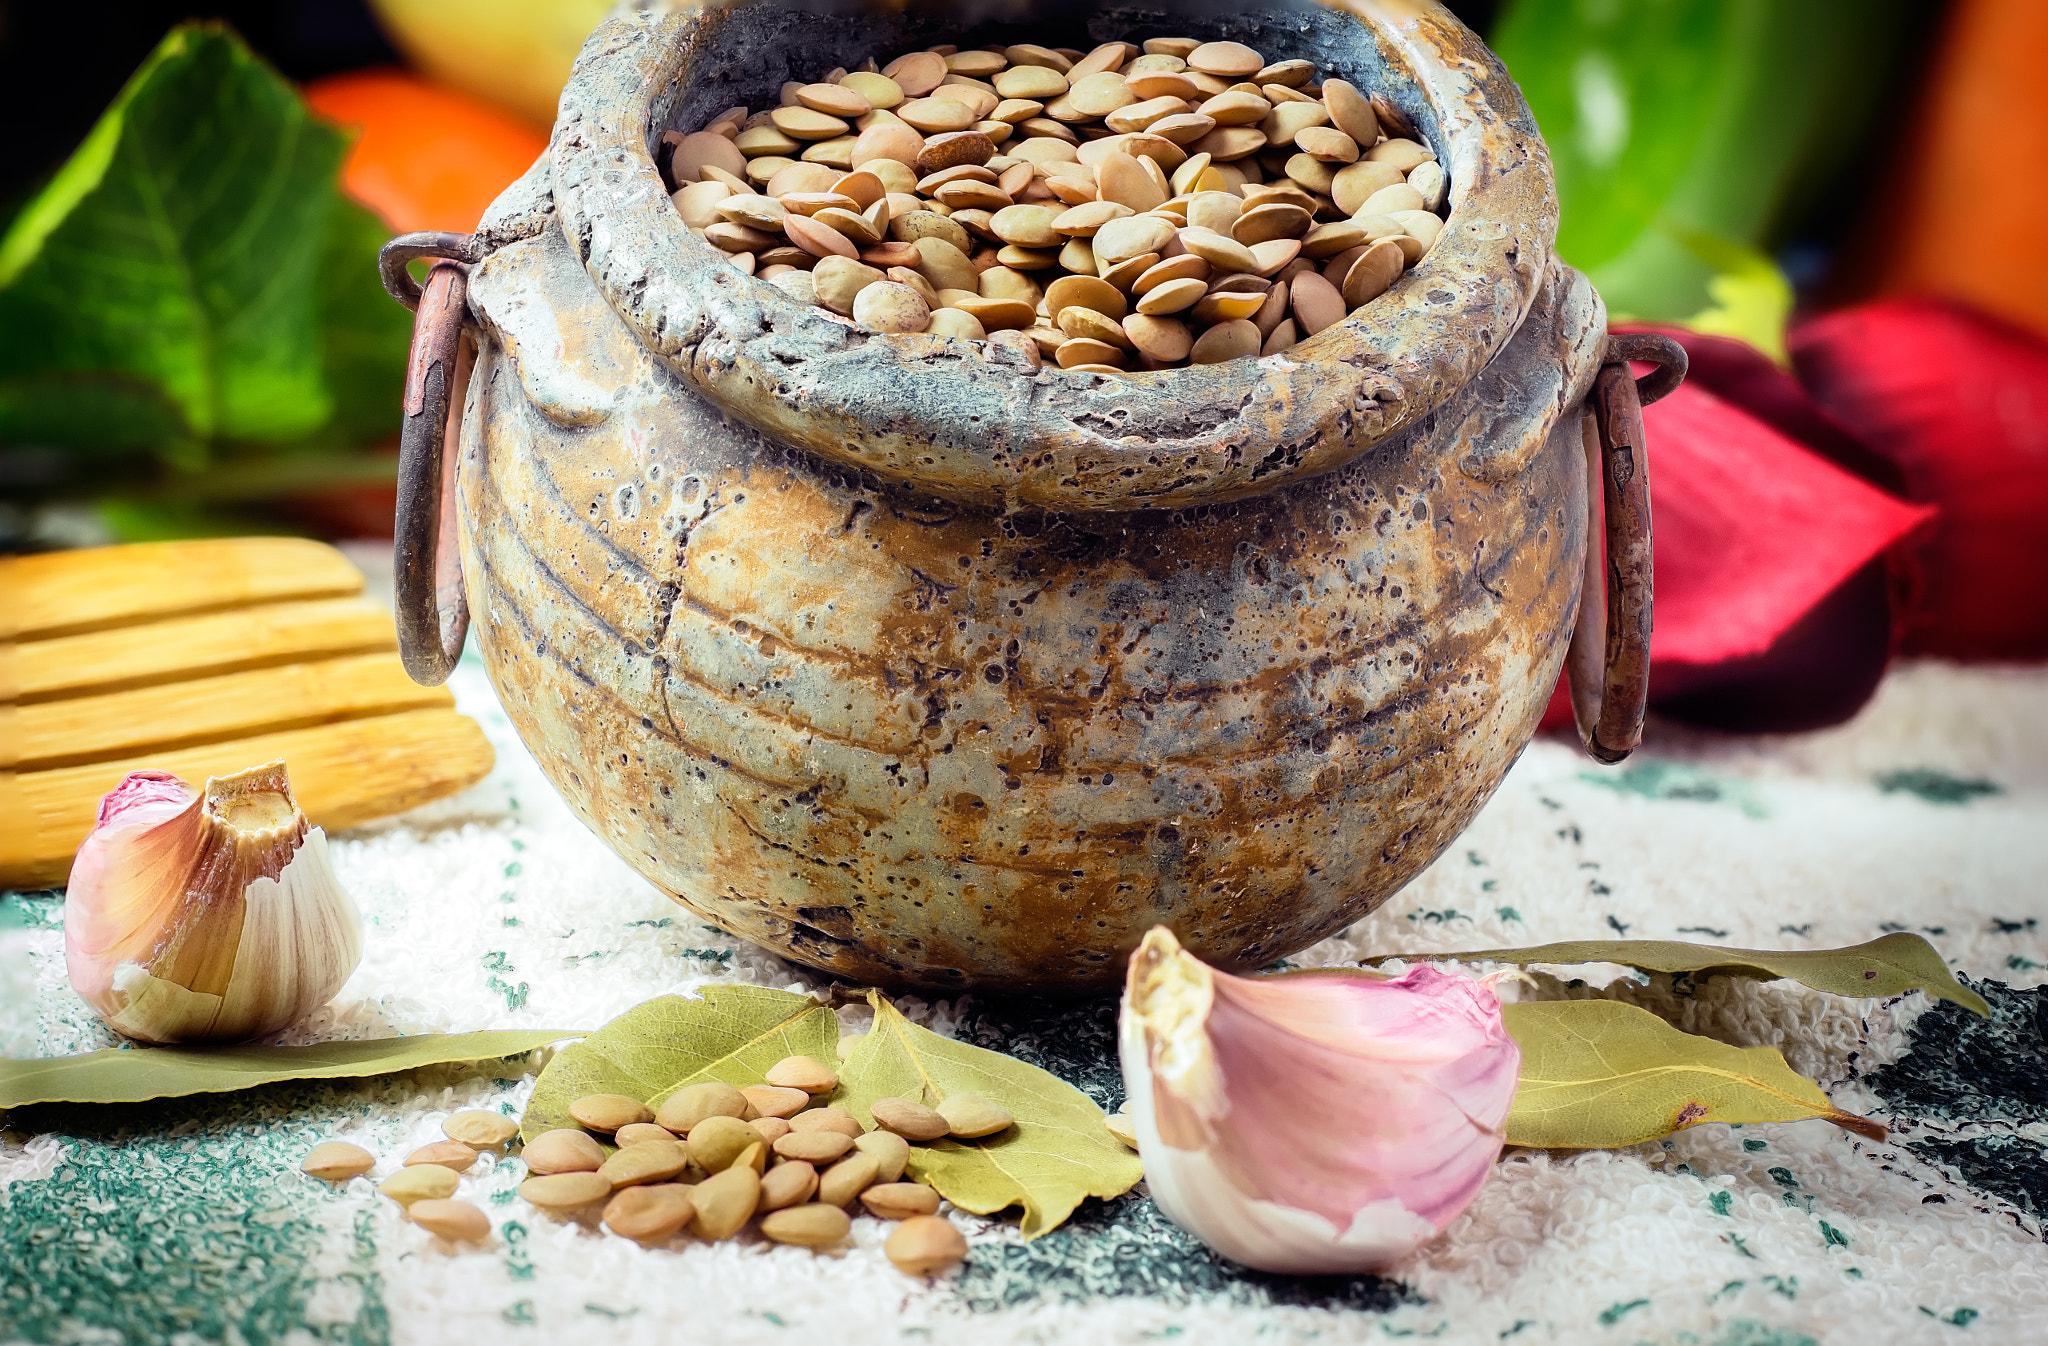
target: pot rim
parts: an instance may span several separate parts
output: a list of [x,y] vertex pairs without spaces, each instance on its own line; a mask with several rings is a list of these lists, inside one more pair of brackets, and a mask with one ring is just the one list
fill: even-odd
[[[620,7],[590,35],[566,86],[547,160],[562,228],[600,291],[637,338],[686,382],[728,413],[787,443],[961,503],[1079,513],[1169,507],[1250,496],[1339,466],[1432,411],[1479,373],[1522,322],[1539,287],[1555,234],[1558,205],[1547,152],[1516,86],[1479,38],[1431,0],[1281,0],[1280,10],[1325,8],[1362,24],[1397,77],[1408,78],[1437,124],[1436,149],[1452,181],[1451,210],[1439,242],[1385,295],[1280,355],[1115,378],[1005,362],[1004,349],[931,334],[886,335],[857,332],[735,269],[677,218],[651,151],[697,60],[713,56],[711,37],[736,11],[773,0],[709,0],[698,4]],[[1206,28],[1230,21],[1191,13]],[[796,0],[826,10],[832,0]]]

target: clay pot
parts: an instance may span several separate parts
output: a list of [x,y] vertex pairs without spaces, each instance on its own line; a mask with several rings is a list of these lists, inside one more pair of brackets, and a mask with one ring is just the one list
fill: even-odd
[[[1140,14],[1040,6],[1032,24],[960,34],[906,14],[811,12],[789,0],[744,0],[719,8],[619,13],[597,30],[565,91],[550,153],[495,206],[469,248],[468,303],[479,345],[459,432],[460,562],[481,651],[506,710],[550,779],[591,827],[652,882],[716,925],[831,973],[882,985],[1073,990],[1110,987],[1145,929],[1163,921],[1201,958],[1234,969],[1267,965],[1366,914],[1443,850],[1491,794],[1534,730],[1571,639],[1588,536],[1586,398],[1606,354],[1604,312],[1589,284],[1550,255],[1557,207],[1546,155],[1516,87],[1477,39],[1442,11],[1285,4],[1242,15],[1187,9],[1174,31],[1248,41],[1273,60],[1305,56],[1402,106],[1451,171],[1454,209],[1434,251],[1381,300],[1280,356],[1114,379],[1036,367],[1016,350],[927,335],[865,336],[737,272],[675,217],[650,151],[666,128],[693,129],[732,104],[772,105],[780,83],[871,53],[1088,31],[1142,37],[1162,30]],[[400,580],[427,606],[409,641],[428,677],[455,645],[432,611],[435,452],[419,448],[418,538],[401,537]],[[414,414],[431,420],[445,364],[416,352]]]

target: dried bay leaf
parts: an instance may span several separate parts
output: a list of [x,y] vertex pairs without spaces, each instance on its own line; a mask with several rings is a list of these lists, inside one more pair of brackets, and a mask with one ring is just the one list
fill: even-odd
[[1747,976],[1762,979],[1789,978],[1817,990],[1853,997],[1889,996],[1919,989],[1988,1017],[1989,1007],[1981,997],[1957,982],[1938,953],[1923,937],[1902,931],[1856,946],[1822,950],[1764,950],[1729,948],[1672,941],[1591,941],[1555,943],[1540,946],[1424,955],[1388,954],[1365,960],[1372,963],[1394,957],[1465,962],[1494,961],[1521,965],[1608,962],[1652,972]]
[[0,1060],[0,1110],[42,1103],[129,1103],[161,1098],[236,1091],[266,1084],[301,1080],[362,1078],[435,1065],[495,1059],[519,1055],[578,1034],[576,1030],[543,1029],[494,1031],[454,1035],[426,1034],[397,1038],[328,1042],[290,1047],[141,1047],[104,1050],[84,1055],[37,1060]]
[[903,1097],[933,1105],[955,1093],[977,1093],[1011,1112],[1017,1124],[981,1142],[945,1140],[910,1148],[909,1171],[962,1209],[988,1215],[1020,1204],[1023,1208],[1022,1233],[1027,1241],[1056,1228],[1087,1195],[1108,1199],[1128,1191],[1143,1176],[1140,1160],[1104,1127],[1105,1114],[1079,1090],[1047,1072],[1006,1055],[948,1039],[910,1023],[884,996],[870,991],[875,1017],[872,1031],[860,1039],[840,1068],[842,1097],[835,1101],[872,1126],[871,1105],[878,1097]]
[[1885,1137],[1883,1126],[1834,1108],[1816,1084],[1792,1071],[1776,1048],[1739,1048],[1678,1030],[1647,1010],[1611,1000],[1518,1002],[1502,1007],[1506,1026],[1522,1051],[1522,1077],[1507,1123],[1508,1144],[1544,1148],[1618,1148],[1645,1142],[1700,1123],[1785,1122],[1818,1117],[1876,1140]]
[[841,1029],[833,1010],[808,996],[748,985],[716,984],[704,986],[701,999],[670,996],[644,1002],[554,1057],[541,1074],[522,1120],[522,1137],[527,1140],[549,1129],[578,1126],[569,1113],[570,1102],[591,1093],[620,1093],[656,1106],[684,1085],[714,1080],[740,1087],[760,1083],[768,1067],[790,1055],[806,1055],[831,1064]]

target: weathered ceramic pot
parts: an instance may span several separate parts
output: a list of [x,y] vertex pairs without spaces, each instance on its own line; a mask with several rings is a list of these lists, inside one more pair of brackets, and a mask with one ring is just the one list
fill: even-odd
[[[1603,309],[1589,284],[1551,255],[1557,208],[1546,151],[1508,75],[1472,34],[1435,6],[1263,3],[1247,10],[1072,8],[1026,1],[965,32],[943,20],[762,0],[618,13],[584,47],[548,153],[493,209],[475,239],[399,240],[393,260],[437,252],[466,266],[468,320],[477,346],[441,501],[440,407],[468,364],[454,357],[466,267],[442,263],[415,348],[399,578],[421,675],[444,675],[462,618],[451,546],[434,529],[459,517],[461,582],[485,662],[515,725],[554,784],[612,848],[673,897],[725,929],[857,981],[942,988],[1108,988],[1148,926],[1169,923],[1197,955],[1228,968],[1271,963],[1364,915],[1441,852],[1500,784],[1557,682],[1576,616],[1589,532],[1586,407],[1608,351]],[[770,106],[782,81],[937,42],[1180,34],[1250,43],[1387,93],[1436,148],[1453,185],[1449,225],[1429,256],[1379,301],[1277,357],[1115,379],[1032,366],[975,342],[855,333],[740,273],[687,233],[650,154],[661,132],[696,128],[729,105]],[[1630,663],[1647,637],[1647,519],[1639,474],[1608,473],[1608,495],[1630,533],[1609,577],[1629,621],[1609,624],[1608,719],[1641,714]],[[1617,365],[1606,462],[1632,464],[1634,387]]]

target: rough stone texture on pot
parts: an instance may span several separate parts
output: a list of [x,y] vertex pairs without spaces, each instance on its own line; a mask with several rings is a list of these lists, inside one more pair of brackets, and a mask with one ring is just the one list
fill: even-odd
[[1552,421],[1576,391],[1569,356],[1602,326],[1585,282],[1559,268],[1517,343],[1439,415],[1331,474],[1250,499],[1182,510],[1063,515],[993,509],[926,496],[769,440],[705,402],[637,344],[596,295],[558,231],[500,250],[479,268],[474,289],[495,333],[478,365],[461,473],[466,571],[484,655],[511,716],[571,806],[646,876],[722,926],[852,978],[897,985],[1105,986],[1145,928],[1166,919],[1201,956],[1235,967],[1261,965],[1361,915],[1446,846],[1491,792],[1531,732],[1561,665],[1583,556],[1585,503],[1576,415]]
[[[1263,965],[1365,914],[1448,845],[1494,789],[1531,734],[1561,667],[1583,567],[1586,507],[1580,408],[1604,344],[1604,311],[1583,278],[1547,258],[1555,208],[1543,149],[1498,65],[1444,16],[1366,29],[1319,6],[1187,19],[1191,33],[1261,43],[1270,60],[1299,55],[1403,93],[1460,186],[1446,238],[1385,300],[1273,358],[1118,379],[1028,368],[954,337],[855,333],[729,268],[670,219],[641,134],[688,121],[689,108],[649,101],[689,70],[713,84],[687,97],[757,105],[816,40],[844,53],[866,22],[820,16],[818,33],[720,66],[676,50],[734,34],[776,0],[708,12],[621,12],[594,35],[565,98],[550,162],[494,206],[470,289],[484,339],[466,410],[459,481],[464,569],[481,650],[510,717],[572,808],[650,880],[720,926],[857,981],[938,987],[1109,988],[1144,929],[1164,920],[1199,957],[1236,969]],[[877,54],[949,38],[881,36]],[[1314,11],[1306,33],[1257,25]]]

